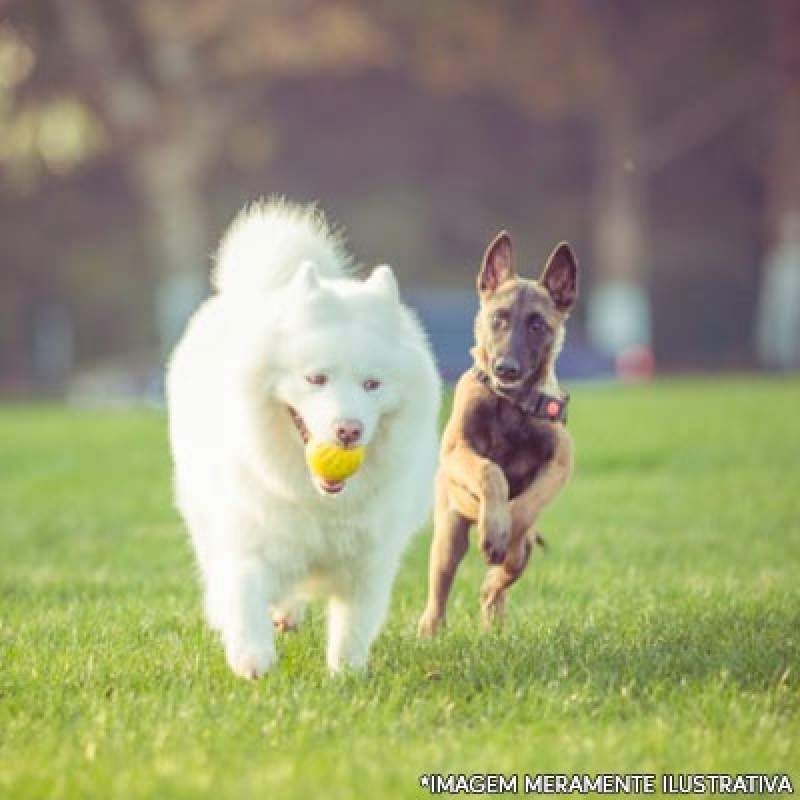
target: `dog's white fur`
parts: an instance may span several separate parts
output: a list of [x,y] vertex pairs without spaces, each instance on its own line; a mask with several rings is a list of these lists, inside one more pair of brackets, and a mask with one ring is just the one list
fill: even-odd
[[[206,611],[210,624],[220,631],[232,671],[250,679],[260,677],[277,660],[269,608],[283,625],[296,623],[309,592],[322,592],[328,599],[328,665],[331,670],[365,665],[371,645],[385,620],[396,570],[408,538],[429,517],[436,460],[440,382],[426,338],[411,312],[400,303],[391,268],[378,266],[366,280],[358,280],[339,239],[315,210],[272,201],[244,209],[221,242],[213,282],[217,291],[194,315],[172,358],[167,377],[169,425],[175,472],[176,502],[190,532],[204,582]],[[367,454],[363,465],[336,497],[323,494],[305,465],[303,442],[286,406],[295,408],[314,437],[333,443],[338,420],[360,421]],[[325,386],[311,385],[308,376],[326,375]]]

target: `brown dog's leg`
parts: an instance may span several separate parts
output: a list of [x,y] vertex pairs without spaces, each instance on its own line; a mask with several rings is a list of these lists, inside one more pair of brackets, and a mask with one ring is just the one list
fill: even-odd
[[573,467],[572,439],[563,428],[560,433],[554,458],[526,491],[511,502],[512,536],[503,564],[492,568],[488,571],[481,590],[481,604],[484,626],[501,623],[506,591],[525,570],[536,541],[535,524],[542,510],[560,491],[571,475]]
[[489,564],[501,564],[506,557],[512,535],[513,524],[511,510],[508,500],[509,490],[507,481],[503,472],[497,465],[487,461],[482,467],[479,484],[480,490],[480,510],[477,524],[479,533],[481,549]]
[[467,550],[470,522],[459,513],[450,509],[445,477],[441,475],[437,480],[436,503],[434,519],[434,533],[432,541],[429,565],[429,590],[427,606],[418,624],[418,635],[423,636],[433,636],[444,620],[447,600],[456,571]]
[[488,459],[477,454],[466,444],[460,443],[448,451],[442,460],[442,480],[447,480],[453,489],[451,499],[460,513],[476,523],[479,535],[479,545],[489,563],[498,564],[503,561],[509,543],[511,531],[511,518],[509,506],[509,487],[502,469]]
[[506,590],[525,572],[536,540],[536,533],[532,530],[530,534],[524,534],[519,537],[513,537],[512,543],[502,564],[489,569],[481,589],[481,607],[483,624],[486,628],[502,623]]

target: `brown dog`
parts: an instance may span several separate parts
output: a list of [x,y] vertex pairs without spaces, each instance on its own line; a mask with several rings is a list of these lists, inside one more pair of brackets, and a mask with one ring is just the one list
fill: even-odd
[[450,419],[443,434],[437,479],[434,529],[429,568],[429,593],[427,606],[419,622],[419,635],[433,635],[444,620],[446,603],[455,573],[466,551],[470,526],[477,525],[481,547],[490,565],[481,592],[482,615],[485,625],[501,619],[506,590],[517,580],[526,567],[534,545],[541,540],[534,528],[543,508],[564,487],[573,470],[573,442],[565,427],[567,397],[561,393],[553,369],[564,339],[565,322],[577,296],[577,263],[568,244],[557,245],[538,281],[517,277],[510,236],[502,231],[487,248],[477,282],[481,306],[475,324],[474,367],[461,377],[456,387]]

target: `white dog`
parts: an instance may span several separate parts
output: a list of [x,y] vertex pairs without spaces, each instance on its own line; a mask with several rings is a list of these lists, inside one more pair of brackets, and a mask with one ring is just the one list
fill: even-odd
[[[317,211],[272,201],[243,210],[221,242],[213,282],[216,292],[195,314],[169,365],[167,380],[170,435],[175,469],[176,502],[191,535],[204,582],[206,611],[210,624],[221,633],[229,665],[240,676],[256,680],[277,661],[270,610],[277,628],[295,626],[309,592],[328,597],[328,668],[363,667],[387,612],[393,581],[408,537],[428,518],[436,463],[440,383],[427,340],[411,312],[401,304],[390,267],[378,266],[366,280],[358,280],[340,241]],[[311,476],[304,459],[304,443],[310,436],[331,444],[367,447],[362,468],[346,481],[326,481]]]

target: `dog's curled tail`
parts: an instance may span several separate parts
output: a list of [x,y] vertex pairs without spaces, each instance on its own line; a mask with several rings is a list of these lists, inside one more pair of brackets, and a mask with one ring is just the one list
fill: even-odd
[[212,285],[218,292],[254,294],[286,286],[303,262],[312,262],[322,278],[340,278],[351,274],[355,271],[350,258],[345,249],[341,234],[331,228],[322,213],[314,206],[293,205],[277,197],[257,202],[244,208],[233,221],[221,241],[211,279]]

